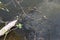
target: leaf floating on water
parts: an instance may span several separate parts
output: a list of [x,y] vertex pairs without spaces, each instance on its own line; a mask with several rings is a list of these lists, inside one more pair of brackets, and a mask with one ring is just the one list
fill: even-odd
[[21,29],[22,27],[22,23],[21,25],[20,23],[16,25],[17,27]]

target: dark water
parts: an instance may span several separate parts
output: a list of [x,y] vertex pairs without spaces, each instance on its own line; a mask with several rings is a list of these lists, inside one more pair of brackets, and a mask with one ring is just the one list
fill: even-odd
[[[22,1],[21,5],[23,8],[23,9],[26,13],[26,15],[22,15],[24,14],[22,11],[20,5],[19,7],[20,3],[19,5],[14,1],[16,5],[16,8],[13,2],[12,2],[6,7],[11,11],[9,12],[5,12],[7,11],[0,10],[0,17],[1,17],[3,21],[7,21],[14,20],[14,19],[18,14],[20,19],[19,18],[19,23],[20,21],[23,25],[23,28],[22,29],[18,29],[13,32],[12,30],[12,32],[8,34],[7,39],[8,40],[25,40],[24,37],[28,38],[26,39],[29,40],[60,40],[60,0],[23,0],[23,3]],[[9,0],[10,1],[6,0],[0,0],[3,1],[5,3],[9,2],[8,3],[11,1]],[[2,39],[1,40],[4,38],[2,36]],[[21,19],[23,20],[20,20]]]

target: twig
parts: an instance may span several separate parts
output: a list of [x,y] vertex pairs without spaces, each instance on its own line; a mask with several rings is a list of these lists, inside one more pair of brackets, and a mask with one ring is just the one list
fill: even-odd
[[3,40],[7,40],[6,39],[8,32],[7,33],[6,32]]

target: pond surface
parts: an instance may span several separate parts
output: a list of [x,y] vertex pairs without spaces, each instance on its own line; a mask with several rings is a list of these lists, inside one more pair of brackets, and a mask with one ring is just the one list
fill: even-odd
[[[8,5],[6,6],[9,9],[9,12],[5,11],[5,10],[0,10],[0,17],[1,17],[0,19],[3,20],[4,22],[7,22],[8,21],[8,22],[14,20],[14,19],[17,19],[15,18],[18,15],[19,16],[19,24],[20,22],[23,24],[24,27],[23,27],[23,29],[21,30],[21,29],[18,29],[10,32],[7,36],[6,38],[6,40],[26,40],[26,38],[25,38],[27,36],[27,40],[33,40],[34,38],[33,36],[35,36],[35,35],[37,36],[35,40],[40,40],[41,39],[41,40],[60,40],[60,31],[59,30],[60,30],[60,0],[23,0],[23,2],[21,3],[21,5],[23,9],[26,12],[27,15],[22,15],[22,14],[25,14],[22,12],[21,7],[15,2],[15,0],[12,1],[11,0],[1,0],[4,4],[7,4],[8,3]],[[4,39],[4,36],[0,37],[0,40],[3,40]],[[4,26],[4,23],[2,25],[0,21],[0,26],[1,26],[0,29],[2,26]],[[32,32],[32,29],[34,30],[34,32]],[[14,1],[16,5],[14,5]],[[36,34],[33,33],[36,32]],[[9,2],[11,2],[10,4]],[[20,19],[22,19],[22,21]],[[27,31],[28,29],[29,31]],[[15,6],[17,6],[15,7]],[[41,37],[41,36],[43,36]],[[2,18],[2,19],[1,19]],[[40,38],[41,37],[41,38]],[[43,37],[43,38],[42,38]]]

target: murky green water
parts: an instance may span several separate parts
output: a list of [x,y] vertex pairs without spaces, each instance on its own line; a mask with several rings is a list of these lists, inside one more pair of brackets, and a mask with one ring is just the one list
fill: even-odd
[[[14,18],[15,16],[19,14],[17,13],[19,10],[17,10],[18,9],[18,4],[16,10],[14,6],[13,3],[9,4],[7,6],[10,11],[10,12],[0,11],[2,14],[0,14],[2,18],[5,18],[3,19],[4,21],[8,21]],[[24,34],[23,33],[20,33],[20,32],[18,33],[19,32],[13,31],[8,34],[8,36],[7,36],[6,40],[24,40]],[[23,2],[22,2],[21,6],[25,9],[29,8],[29,7],[31,8],[37,5],[38,4],[43,1],[42,0],[39,0],[37,1],[37,0],[23,0]],[[12,2],[10,0],[1,0],[4,3],[6,4],[10,2]],[[3,40],[4,36],[0,38],[0,40]],[[2,26],[3,24],[1,25]],[[14,10],[12,11],[12,10]],[[27,11],[25,10],[25,11]],[[7,13],[5,14],[5,13]],[[17,11],[16,11],[17,10]],[[20,11],[21,12],[21,11]],[[3,15],[2,14],[3,14]],[[2,27],[1,27],[2,28]],[[20,34],[19,33],[20,33]]]
[[[39,8],[37,8],[42,14],[47,16],[49,20],[50,20],[59,25],[60,23],[60,18],[59,20],[60,14],[60,3],[58,3],[59,1],[54,0],[50,0],[48,1],[50,2],[46,2],[49,0],[24,0],[23,1],[21,4],[21,5],[26,12],[30,11],[29,10],[29,8],[32,8],[36,6]],[[0,9],[0,17],[2,17],[4,21],[9,21],[15,19],[13,18],[20,14],[22,13],[21,9],[18,8],[20,8],[17,4],[16,10],[14,4],[12,3],[10,4],[8,4],[7,8],[11,11],[10,12],[2,11]],[[15,29],[15,31],[11,31],[7,36],[6,40],[22,40],[26,40],[24,39],[25,35],[25,34],[20,32],[23,32],[19,30],[18,33]],[[7,3],[8,2],[9,3],[11,1],[9,0],[1,0],[2,2]],[[0,40],[3,40],[4,36],[2,36],[1,38],[0,36]],[[4,24],[0,24],[0,26],[4,26]],[[52,38],[54,36],[50,37]],[[54,39],[52,39],[50,39],[52,40]],[[44,3],[44,1],[45,1],[45,2]],[[20,13],[19,14],[19,12],[20,12]],[[58,28],[58,30],[59,30],[59,29]]]

